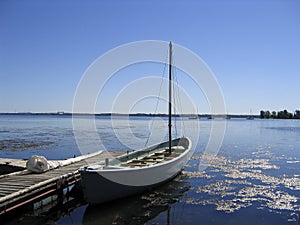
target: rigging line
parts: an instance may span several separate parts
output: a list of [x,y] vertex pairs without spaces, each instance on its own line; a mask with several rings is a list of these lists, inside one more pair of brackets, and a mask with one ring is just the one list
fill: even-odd
[[[174,115],[175,113],[174,119],[175,135],[175,137],[178,137],[177,122],[177,118],[176,113],[177,115],[178,111],[176,111],[176,96],[175,85],[176,87],[175,83],[177,79],[175,73],[176,70],[174,70],[176,68],[175,65],[173,71],[174,71],[174,80],[172,84],[174,92],[173,91],[174,95]],[[178,82],[177,85],[178,87]]]
[[[186,134],[186,126],[183,115],[182,117],[182,121],[181,119],[182,125],[183,130],[182,128],[182,131],[184,137]],[[178,92],[178,99],[180,107],[182,111],[183,114],[183,110],[182,103],[179,91]]]
[[[162,85],[164,80],[166,68],[167,67],[167,63],[166,63],[168,59],[168,52],[167,50],[166,59],[164,65],[162,76],[161,82],[160,85],[159,92],[157,96],[157,98],[154,114],[154,116],[157,112],[159,103],[162,89]],[[151,129],[148,134],[147,141],[146,139],[145,147],[146,147],[149,141],[150,136],[151,132]],[[152,127],[154,122],[152,118],[152,120],[150,125],[150,129]]]
[[[181,102],[179,87],[177,72],[177,67],[174,67],[174,81],[175,81],[177,85],[176,84],[177,88],[176,97],[179,104],[179,107],[181,111],[182,114],[183,112],[183,108]],[[182,129],[183,136],[187,135],[186,134],[185,123],[182,116],[181,118],[181,123],[183,128]]]
[[[178,112],[176,110],[176,86],[175,88],[176,84],[175,86],[176,80],[175,81],[176,77],[176,67],[174,62],[174,58],[173,56],[172,58],[172,62],[171,62],[173,66],[172,67],[173,74],[172,75],[173,79],[172,82],[173,96],[175,96],[171,99],[173,99],[172,109],[173,107],[174,112],[174,116],[172,117],[174,121],[175,138],[176,137],[178,137],[177,122],[177,114]],[[172,51],[174,57],[174,51],[173,52]]]

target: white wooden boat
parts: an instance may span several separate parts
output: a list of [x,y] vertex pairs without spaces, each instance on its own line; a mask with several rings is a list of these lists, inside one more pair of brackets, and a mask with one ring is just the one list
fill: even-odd
[[172,153],[169,155],[168,141],[142,150],[135,151],[111,160],[79,169],[82,176],[82,187],[85,200],[89,203],[96,204],[109,201],[145,191],[168,181],[176,176],[183,168],[190,157],[191,141],[187,138],[184,137],[172,140]]
[[172,140],[171,134],[172,120],[172,97],[172,66],[171,62],[172,52],[172,45],[170,42],[169,63],[169,140],[165,142],[126,154],[111,160],[107,159],[104,161],[88,166],[79,168],[79,172],[81,173],[82,187],[85,200],[91,204],[97,204],[128,196],[148,190],[170,180],[180,173],[184,166],[185,166],[191,155],[191,148],[192,144],[190,139],[186,137],[183,137]]

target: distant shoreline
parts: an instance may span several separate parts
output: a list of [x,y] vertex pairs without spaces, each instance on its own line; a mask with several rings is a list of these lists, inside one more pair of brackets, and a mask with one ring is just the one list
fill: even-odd
[[[49,112],[49,113],[45,112],[41,113],[27,112],[19,112],[15,113],[0,113],[0,115],[25,115],[23,116],[30,115],[43,115],[48,116],[46,115],[57,116],[73,116],[71,115],[78,116],[115,116],[144,117],[168,117],[168,115],[159,113],[158,114],[144,113],[134,113],[130,114],[118,113],[98,113],[94,114],[86,113],[79,113],[61,112],[53,113]],[[216,118],[223,118],[227,119],[234,118],[249,118],[250,116],[256,118],[260,118],[260,116],[258,115],[245,115],[225,114],[176,114],[172,116],[175,117],[185,117],[189,118],[190,117],[207,118],[211,119]]]

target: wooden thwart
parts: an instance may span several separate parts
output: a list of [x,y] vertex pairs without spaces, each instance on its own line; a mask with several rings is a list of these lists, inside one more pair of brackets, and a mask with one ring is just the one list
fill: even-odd
[[163,150],[158,152],[151,153],[153,154],[142,156],[144,157],[134,159],[126,163],[121,164],[121,166],[138,167],[143,167],[148,166],[152,164],[156,164],[161,163],[166,161],[171,160],[180,155],[180,151],[182,152],[182,150],[181,150],[174,149],[171,153],[167,150]]

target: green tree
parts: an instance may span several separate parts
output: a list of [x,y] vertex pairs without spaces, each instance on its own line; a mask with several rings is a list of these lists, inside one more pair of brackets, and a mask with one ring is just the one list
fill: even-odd
[[271,114],[269,110],[265,111],[261,110],[260,113],[260,117],[262,118],[266,118],[266,119],[270,118],[285,119],[300,119],[300,110],[295,110],[295,112],[294,113],[288,112],[288,110],[286,109],[281,111],[275,112],[277,111],[272,111],[272,113]]
[[265,118],[269,119],[271,116],[271,114],[269,110],[268,109],[265,113]]
[[284,119],[287,119],[289,117],[288,112],[285,108],[285,110],[283,112]]
[[293,114],[289,112],[285,109],[286,110],[280,111],[278,113],[278,118],[283,119],[292,119],[293,118]]

